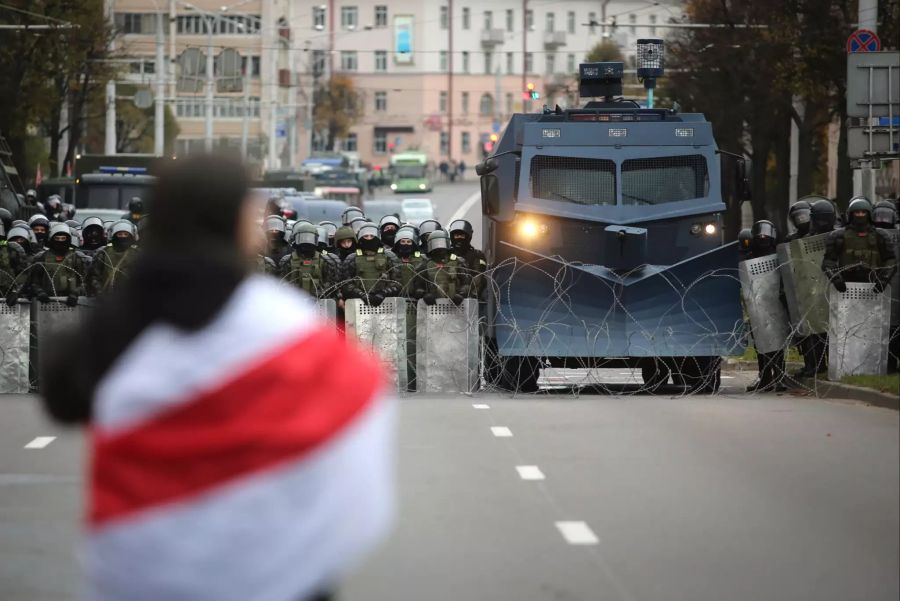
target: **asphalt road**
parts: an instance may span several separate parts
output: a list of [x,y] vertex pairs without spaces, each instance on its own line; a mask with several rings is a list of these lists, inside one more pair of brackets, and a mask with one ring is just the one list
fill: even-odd
[[[343,601],[452,600],[661,600],[896,600],[900,594],[900,517],[898,412],[861,405],[784,396],[736,394],[736,386],[724,395],[687,397],[542,395],[513,398],[503,395],[406,397],[400,401],[399,456],[400,511],[392,538],[343,586]],[[0,599],[20,601],[75,600],[78,583],[76,549],[84,457],[81,434],[51,427],[38,410],[34,396],[3,396],[0,407]]]

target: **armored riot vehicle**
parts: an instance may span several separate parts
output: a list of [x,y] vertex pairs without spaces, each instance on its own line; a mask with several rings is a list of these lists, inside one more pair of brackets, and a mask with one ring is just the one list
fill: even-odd
[[[491,157],[476,167],[481,179],[484,245],[493,272],[487,302],[487,374],[502,387],[521,391],[536,390],[539,368],[639,367],[647,387],[654,391],[671,380],[694,391],[716,391],[719,385],[721,356],[744,352],[736,243],[724,244],[721,155],[709,124],[701,114],[682,114],[670,109],[640,107],[637,103],[621,99],[623,64],[595,63],[580,65],[580,97],[601,98],[582,108],[513,115]],[[744,163],[725,156],[738,180],[746,182]]]

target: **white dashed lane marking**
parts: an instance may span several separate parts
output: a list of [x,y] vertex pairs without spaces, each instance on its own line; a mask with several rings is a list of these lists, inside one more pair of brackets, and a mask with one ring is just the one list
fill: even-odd
[[491,427],[491,431],[495,437],[512,437],[513,435],[511,431],[508,427],[498,426],[494,426],[496,427]]
[[534,465],[515,466],[519,475],[522,480],[544,480],[545,477],[539,467]]
[[57,438],[54,436],[41,436],[37,437],[23,447],[26,449],[42,449],[48,446],[52,442]]
[[487,404],[474,404],[471,406],[475,409],[490,409],[490,406]]
[[595,545],[599,543],[599,539],[585,522],[581,521],[558,521],[555,525],[562,535],[566,542],[572,545]]

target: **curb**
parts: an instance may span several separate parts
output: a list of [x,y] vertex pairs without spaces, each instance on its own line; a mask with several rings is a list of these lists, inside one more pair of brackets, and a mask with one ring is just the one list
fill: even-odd
[[894,395],[867,388],[829,381],[824,380],[804,380],[800,382],[809,390],[809,396],[822,399],[832,399],[851,400],[865,403],[873,406],[900,411],[900,398]]

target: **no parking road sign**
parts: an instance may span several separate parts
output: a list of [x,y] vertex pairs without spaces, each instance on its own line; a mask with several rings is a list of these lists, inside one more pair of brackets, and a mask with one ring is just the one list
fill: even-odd
[[847,54],[856,53],[877,52],[881,50],[881,41],[875,32],[865,29],[858,29],[849,36],[847,42]]

